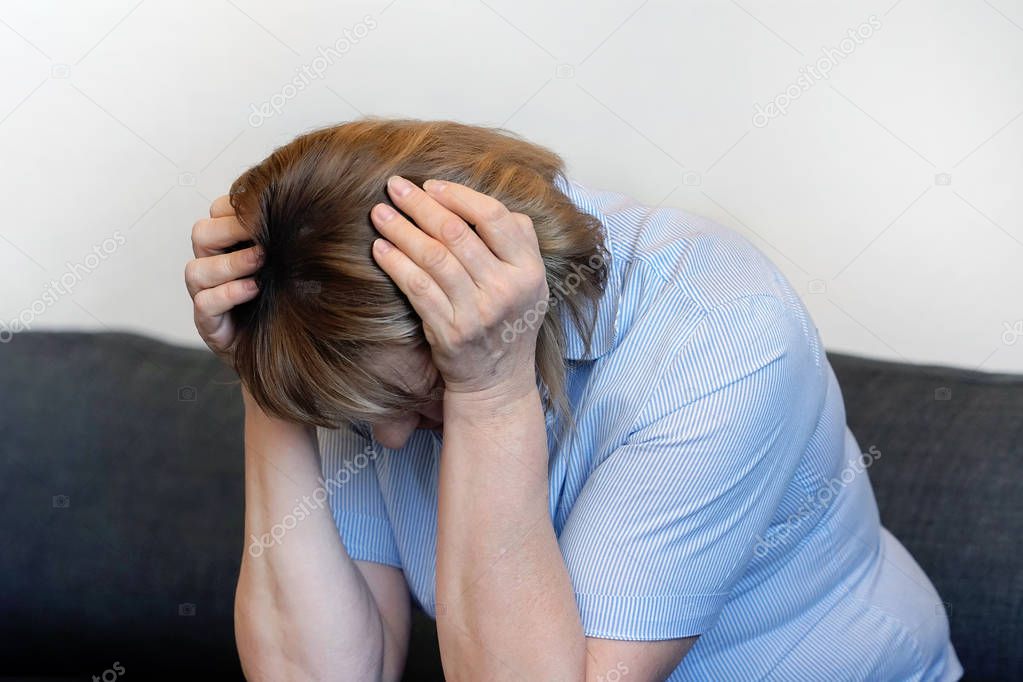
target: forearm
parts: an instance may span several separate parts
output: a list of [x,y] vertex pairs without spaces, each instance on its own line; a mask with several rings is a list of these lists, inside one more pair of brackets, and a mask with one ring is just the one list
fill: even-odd
[[[384,656],[384,637],[381,619],[370,592],[356,565],[347,555],[327,506],[307,503],[322,485],[314,429],[268,417],[246,396],[245,443],[245,546],[235,601],[235,627],[239,653],[248,680],[337,679],[381,679]],[[276,525],[279,541],[265,542]],[[300,517],[298,521],[284,525],[285,517]],[[294,514],[301,503],[302,514]]]
[[437,624],[445,670],[452,679],[533,679],[582,680],[585,672],[585,641],[572,588],[548,513],[547,438],[539,394],[533,384],[532,390],[517,391],[518,398],[492,401],[480,396],[445,397],[445,431],[440,473],[437,561]]

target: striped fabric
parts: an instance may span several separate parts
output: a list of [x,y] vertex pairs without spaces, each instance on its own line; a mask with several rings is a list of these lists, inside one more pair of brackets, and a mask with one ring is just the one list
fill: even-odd
[[[568,390],[578,428],[560,443],[555,440],[556,419],[548,418],[550,512],[587,636],[627,640],[654,640],[701,635],[670,680],[955,680],[961,676],[942,601],[922,571],[895,538],[882,528],[865,469],[884,457],[876,446],[863,451],[846,426],[842,395],[811,319],[789,282],[760,251],[734,231],[678,209],[646,207],[620,193],[597,190],[560,176],[557,183],[578,207],[602,220],[610,253],[608,288],[600,303],[592,348],[587,355],[578,332],[566,321]],[[389,450],[350,429],[317,431],[331,508],[349,555],[402,568],[416,602],[433,617],[439,435],[419,429],[400,451]]]

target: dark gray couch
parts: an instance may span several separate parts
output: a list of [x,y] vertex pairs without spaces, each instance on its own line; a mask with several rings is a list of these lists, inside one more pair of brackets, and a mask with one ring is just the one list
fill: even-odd
[[[3,483],[0,565],[0,675],[116,679],[118,664],[126,679],[240,679],[232,628],[232,600],[243,542],[242,410],[235,377],[210,354],[127,334],[23,333],[0,347],[0,479]],[[1016,545],[1023,537],[1023,376],[992,375],[944,368],[911,366],[833,354],[829,357],[842,385],[851,427],[864,450],[875,444],[884,455],[869,471],[885,523],[922,564],[947,604],[954,643],[970,680],[1023,680],[1023,551]],[[432,621],[418,613],[407,679],[441,680]]]

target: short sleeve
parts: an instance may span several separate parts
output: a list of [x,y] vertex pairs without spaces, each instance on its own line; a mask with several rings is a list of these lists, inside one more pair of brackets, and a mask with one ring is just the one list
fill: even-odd
[[352,559],[368,561],[401,567],[400,557],[377,477],[376,462],[381,452],[371,439],[362,436],[349,425],[336,429],[317,428],[323,485],[327,492],[327,501],[346,550]]
[[726,303],[706,313],[657,384],[644,415],[624,443],[613,450],[589,475],[558,539],[575,592],[585,633],[589,636],[630,640],[670,639],[702,634],[714,625],[735,584],[751,559],[757,536],[769,525],[814,429],[825,388],[810,343],[798,319],[780,300],[769,296],[751,296]]

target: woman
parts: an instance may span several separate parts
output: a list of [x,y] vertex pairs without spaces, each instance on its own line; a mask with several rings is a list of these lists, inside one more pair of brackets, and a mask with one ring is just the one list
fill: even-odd
[[250,679],[399,679],[409,637],[410,594],[437,622],[442,659],[448,679],[606,680],[721,679],[950,680],[961,676],[939,595],[905,549],[881,526],[865,468],[883,454],[876,447],[863,454],[846,426],[842,397],[813,324],[791,285],[759,251],[732,230],[676,209],[645,207],[619,193],[593,190],[567,178],[558,155],[500,130],[452,123],[370,118],[303,135],[243,175],[192,232],[196,258],[185,270],[198,329],[210,347],[238,367],[246,410],[246,536],[253,540],[243,559],[236,597],[236,632],[243,668]]

